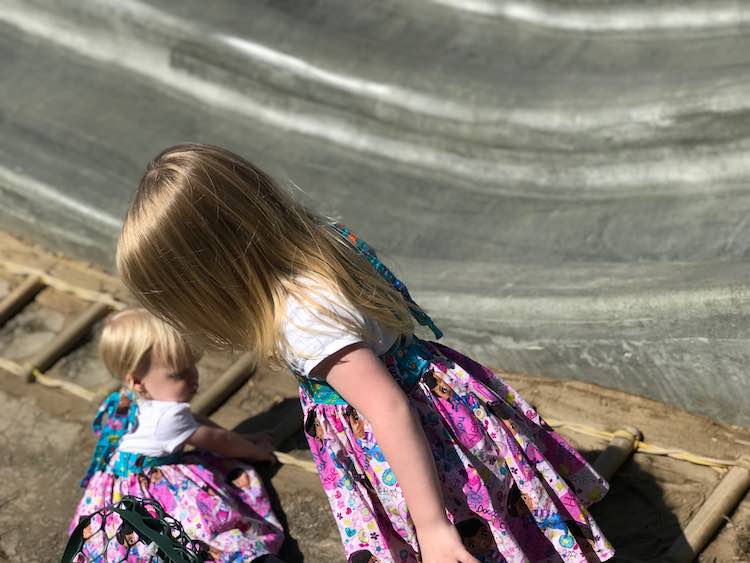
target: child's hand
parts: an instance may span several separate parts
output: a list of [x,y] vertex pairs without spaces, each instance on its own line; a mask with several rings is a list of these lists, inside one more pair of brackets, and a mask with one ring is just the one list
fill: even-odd
[[273,435],[269,432],[256,432],[258,433],[246,434],[242,434],[243,438],[248,441],[251,442],[258,455],[253,457],[254,460],[259,461],[267,461],[272,463],[277,461],[273,453],[275,449]]
[[275,463],[277,460],[273,453],[275,448],[272,442],[270,441],[257,442],[248,440],[252,444],[253,450],[253,454],[250,458],[254,461],[268,462]]
[[479,561],[466,550],[455,527],[447,521],[443,523],[416,530],[417,533],[422,563],[479,563]]

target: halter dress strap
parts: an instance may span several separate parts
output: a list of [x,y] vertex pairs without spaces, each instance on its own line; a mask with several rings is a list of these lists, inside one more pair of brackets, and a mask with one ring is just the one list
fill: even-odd
[[[118,477],[123,477],[162,465],[177,463],[181,458],[180,451],[162,456],[151,456],[139,453],[118,451],[119,444],[124,436],[136,429],[138,422],[138,407],[135,393],[124,389],[112,393],[106,398],[98,410],[92,425],[93,430],[98,439],[90,465],[84,477],[79,484],[84,488],[95,473],[108,469]],[[114,456],[115,462],[111,463]]]
[[134,393],[125,389],[111,393],[99,408],[92,423],[93,433],[99,437],[89,467],[80,483],[81,487],[85,487],[92,476],[97,472],[105,469],[116,451],[122,437],[136,428],[137,424],[137,405]]
[[408,304],[411,314],[420,325],[428,327],[433,333],[436,339],[440,339],[443,335],[442,331],[437,327],[433,321],[424,311],[412,298],[405,284],[398,279],[392,271],[379,260],[374,249],[368,245],[365,241],[360,238],[347,227],[341,224],[336,223],[329,225],[361,255],[366,258],[381,276],[393,287],[401,293]]
[[[398,279],[392,271],[379,260],[374,249],[345,226],[341,224],[330,224],[331,228],[341,236],[354,250],[367,259],[379,274],[394,288],[399,291],[407,302],[411,314],[420,325],[428,327],[438,340],[443,334],[432,320],[412,298],[405,284]],[[392,363],[399,365],[404,373],[409,373],[408,380],[398,382],[405,390],[414,385],[427,369],[427,362],[423,359],[425,349],[422,341],[413,336],[409,338],[399,338],[382,357],[387,364]],[[344,405],[348,404],[326,381],[308,378],[293,366],[291,370],[301,388],[309,395],[316,404]]]

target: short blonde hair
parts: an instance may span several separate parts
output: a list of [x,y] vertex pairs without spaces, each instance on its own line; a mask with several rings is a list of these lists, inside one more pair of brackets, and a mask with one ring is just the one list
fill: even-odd
[[103,362],[112,375],[123,380],[129,375],[139,378],[149,367],[153,357],[158,357],[179,372],[193,365],[200,357],[182,336],[177,331],[142,308],[131,308],[120,312],[110,317],[106,322],[102,331],[99,347],[100,356]]

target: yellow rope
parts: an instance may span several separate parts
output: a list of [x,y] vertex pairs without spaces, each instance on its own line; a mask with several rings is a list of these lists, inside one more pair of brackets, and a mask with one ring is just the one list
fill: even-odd
[[[733,466],[746,466],[747,462],[740,460],[720,459],[703,456],[684,450],[676,448],[666,448],[648,443],[634,438],[634,448],[636,452],[643,454],[665,456],[699,465],[722,469],[727,469]],[[551,426],[557,428],[564,428],[582,434],[610,441],[616,436],[632,438],[632,434],[619,430],[614,433],[586,425],[545,418],[546,422]]]
[[302,460],[295,458],[295,457],[283,452],[275,451],[274,454],[281,464],[297,467],[311,473],[317,474],[318,472],[316,467],[314,463],[309,461]]
[[35,378],[37,382],[49,387],[54,387],[61,388],[72,394],[92,403],[95,397],[95,393],[79,385],[48,376],[44,374],[37,369],[33,369],[32,374]]
[[82,288],[51,275],[42,270],[9,261],[0,260],[0,266],[10,273],[19,275],[36,276],[46,285],[63,292],[75,295],[87,301],[99,302],[104,303],[116,310],[121,310],[129,306],[125,303],[118,300],[109,293]]
[[[89,402],[94,400],[96,393],[77,384],[51,377],[34,368],[30,371],[36,382],[48,387],[60,388]],[[13,374],[19,376],[29,368],[8,359],[0,358],[0,368]]]

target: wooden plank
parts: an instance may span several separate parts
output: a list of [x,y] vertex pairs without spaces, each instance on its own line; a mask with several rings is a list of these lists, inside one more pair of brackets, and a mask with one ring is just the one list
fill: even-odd
[[82,338],[90,332],[96,322],[108,314],[110,306],[104,303],[93,303],[86,309],[67,327],[61,331],[45,349],[41,351],[24,365],[24,368],[19,375],[23,381],[30,382],[34,379],[33,373],[35,369],[42,372],[48,369],[72,348]]
[[707,545],[721,525],[747,492],[750,487],[750,458],[743,457],[743,465],[733,467],[724,477],[688,524],[683,533],[672,545],[666,555],[666,560],[671,563],[688,563],[693,561]]
[[29,276],[22,283],[12,290],[0,304],[0,327],[4,324],[30,302],[47,285],[37,276]]
[[642,436],[639,430],[631,426],[626,426],[616,431],[614,436],[611,440],[606,449],[598,456],[593,465],[594,467],[605,479],[610,480],[621,466],[632,454],[635,449],[637,441],[641,440]]
[[213,413],[237,390],[245,383],[256,369],[255,361],[250,353],[245,353],[238,358],[211,387],[204,392],[200,394],[193,400],[191,408],[193,412],[205,416],[209,416]]

